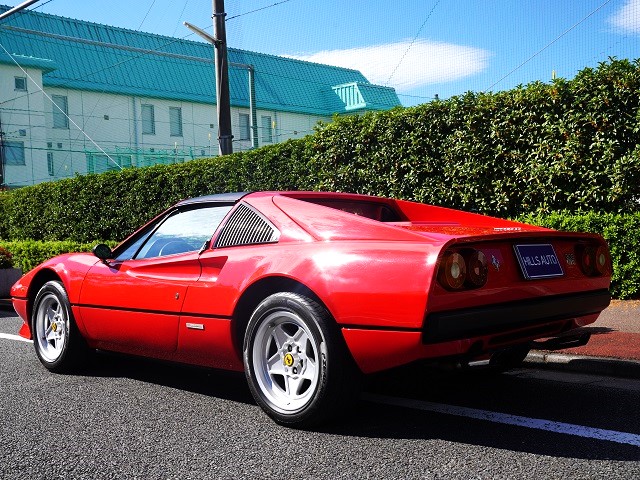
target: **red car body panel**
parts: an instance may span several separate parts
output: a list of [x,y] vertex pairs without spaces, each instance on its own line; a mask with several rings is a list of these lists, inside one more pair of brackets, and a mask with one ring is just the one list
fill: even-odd
[[[67,292],[80,332],[93,347],[233,370],[242,370],[241,343],[236,326],[248,320],[238,317],[244,294],[276,279],[304,287],[323,303],[342,332],[349,352],[365,374],[420,360],[470,354],[478,355],[543,337],[553,336],[594,321],[607,303],[611,269],[599,276],[586,276],[574,258],[581,244],[607,248],[600,235],[559,232],[491,217],[403,201],[350,194],[307,192],[262,192],[245,195],[235,204],[249,206],[276,229],[279,240],[261,244],[214,247],[233,211],[223,220],[206,249],[148,259],[100,261],[91,254],[68,254],[51,259],[25,275],[11,290],[15,309],[25,322],[19,334],[30,338],[30,306],[44,279],[59,278]],[[445,252],[460,249],[481,251],[489,261],[487,280],[483,287],[449,291],[438,280],[438,268]],[[526,279],[514,253],[514,244],[551,244],[563,269],[561,277]],[[512,322],[510,313],[525,320]],[[148,226],[165,217],[161,213]],[[132,242],[135,234],[121,245]]]

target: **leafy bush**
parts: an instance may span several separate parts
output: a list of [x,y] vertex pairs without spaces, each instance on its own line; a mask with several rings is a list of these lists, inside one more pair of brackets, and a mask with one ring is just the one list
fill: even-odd
[[613,271],[611,289],[612,294],[615,298],[624,299],[640,297],[640,248],[640,213],[630,214],[601,214],[589,213],[576,215],[565,212],[554,212],[548,215],[528,215],[517,218],[521,221],[559,230],[598,233],[606,239],[610,248],[613,265]]
[[48,241],[66,239],[85,243],[96,238],[124,238],[142,224],[174,203],[185,198],[215,193],[235,191],[295,189],[304,175],[303,152],[306,144],[302,141],[290,141],[254,151],[237,153],[229,156],[206,160],[198,160],[171,166],[159,165],[151,167],[81,176],[56,182],[44,183],[11,191],[8,216],[8,239],[17,240],[35,239]]
[[13,255],[7,249],[0,246],[0,269],[9,269],[13,267]]
[[[99,241],[88,243],[82,243],[70,241],[53,241],[47,242],[30,240],[28,241],[19,241],[3,242],[0,246],[0,265],[2,260],[2,250],[6,248],[13,252],[13,258],[17,267],[22,269],[23,272],[27,272],[39,264],[48,259],[60,254],[72,252],[89,252]],[[113,247],[118,243],[114,241],[108,241],[107,244]]]
[[9,219],[11,208],[9,207],[9,203],[11,199],[11,196],[8,192],[0,191],[0,239],[4,239],[9,237]]

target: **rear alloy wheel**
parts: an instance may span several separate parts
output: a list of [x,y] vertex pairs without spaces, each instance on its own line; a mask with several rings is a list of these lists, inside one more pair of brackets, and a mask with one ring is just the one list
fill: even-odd
[[37,356],[43,365],[51,371],[60,373],[70,371],[78,367],[80,363],[82,354],[86,352],[86,346],[76,327],[67,294],[62,284],[58,281],[48,281],[39,291],[35,299],[32,316],[32,328],[34,344]]
[[311,426],[327,419],[334,415],[357,398],[357,390],[354,386],[355,368],[342,339],[328,312],[316,302],[304,296],[291,293],[277,293],[264,300],[255,310],[249,322],[244,339],[244,358],[245,370],[250,389],[256,401],[265,412],[279,424],[298,428]]

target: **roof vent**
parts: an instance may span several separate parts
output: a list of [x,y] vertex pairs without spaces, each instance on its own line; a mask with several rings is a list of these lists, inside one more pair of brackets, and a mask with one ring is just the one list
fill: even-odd
[[277,242],[279,238],[279,233],[275,227],[267,220],[254,210],[245,204],[240,204],[232,214],[216,241],[215,247],[220,248],[234,246],[273,243]]

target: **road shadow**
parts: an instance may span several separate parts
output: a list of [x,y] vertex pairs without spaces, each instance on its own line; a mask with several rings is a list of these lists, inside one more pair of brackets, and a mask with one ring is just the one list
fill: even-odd
[[[594,427],[592,419],[601,417],[602,404],[620,416],[608,425],[597,424],[599,428],[622,431],[636,427],[628,424],[629,416],[635,416],[637,399],[621,396],[614,392],[586,392],[584,387],[560,383],[556,384],[486,371],[457,372],[422,366],[396,370],[367,378],[363,387],[366,393],[454,405]],[[320,433],[350,437],[420,440],[432,439],[553,457],[598,460],[639,461],[640,448],[634,446],[442,414],[376,403],[361,399],[342,418],[313,431]],[[243,374],[194,367],[99,351],[95,359],[80,375],[118,378],[123,377],[232,401],[255,405]],[[273,424],[275,436],[289,430]]]
[[0,304],[0,318],[14,318],[18,316],[11,306],[5,305]]

